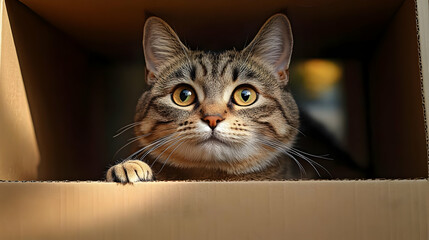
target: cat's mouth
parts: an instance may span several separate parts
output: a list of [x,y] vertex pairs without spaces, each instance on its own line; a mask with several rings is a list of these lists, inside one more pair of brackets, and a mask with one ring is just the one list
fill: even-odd
[[228,144],[217,137],[213,134],[211,134],[208,138],[200,142],[199,144],[205,144],[209,143],[216,144],[228,145]]

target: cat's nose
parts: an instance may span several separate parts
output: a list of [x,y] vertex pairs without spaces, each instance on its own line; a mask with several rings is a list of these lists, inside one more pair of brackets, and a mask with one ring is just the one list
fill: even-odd
[[220,115],[206,115],[202,120],[207,123],[212,130],[218,125],[218,123],[224,120]]

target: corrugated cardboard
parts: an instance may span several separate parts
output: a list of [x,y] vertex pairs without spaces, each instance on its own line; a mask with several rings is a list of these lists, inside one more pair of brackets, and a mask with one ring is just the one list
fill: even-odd
[[19,180],[29,180],[37,178],[37,167],[40,158],[33,125],[19,64],[10,24],[4,2],[1,3],[1,27],[1,50],[0,67],[1,71],[0,90],[0,126],[2,138],[0,137],[0,173],[2,179]]
[[[415,6],[413,1],[405,1],[387,26],[371,62],[369,83],[370,87],[370,115],[372,127],[372,140],[376,149],[373,153],[375,172],[386,178],[402,178],[427,177],[427,158],[424,114],[422,114],[422,98],[418,52],[417,29],[413,25],[416,21],[414,12]],[[394,159],[403,159],[398,161]],[[413,159],[409,161],[404,159]]]
[[[91,129],[78,113],[83,113],[98,124],[103,124],[104,115],[89,115],[94,108],[84,108],[89,102],[98,107],[96,99],[105,95],[102,90],[101,76],[107,75],[103,60],[92,58],[100,53],[120,59],[140,45],[141,27],[147,15],[157,14],[176,24],[180,35],[195,37],[195,41],[203,42],[213,36],[202,34],[199,39],[193,28],[187,29],[193,18],[179,17],[178,11],[199,16],[202,23],[215,23],[225,27],[229,21],[236,20],[229,30],[248,24],[249,28],[237,34],[237,39],[244,38],[241,34],[256,31],[259,24],[272,13],[285,10],[296,25],[297,42],[305,42],[309,36],[321,41],[310,46],[298,45],[296,51],[302,57],[308,56],[322,46],[344,41],[350,44],[364,42],[373,48],[363,61],[367,66],[372,92],[366,97],[371,110],[368,123],[373,126],[372,136],[372,156],[377,176],[396,178],[403,180],[244,182],[156,182],[127,185],[97,182],[0,182],[0,239],[271,239],[429,239],[429,193],[427,147],[427,114],[429,106],[424,100],[429,98],[429,8],[427,0],[364,1],[271,1],[260,3],[217,1],[204,5],[196,1],[119,2],[115,1],[59,1],[8,0],[1,2],[0,115],[0,180],[85,179],[100,179],[105,168],[102,152],[105,148],[102,142],[106,133]],[[391,100],[376,97],[390,79],[396,97]],[[405,128],[393,143],[385,141],[397,137],[386,131],[386,125]],[[383,112],[377,111],[392,102],[405,104],[399,108]],[[221,38],[215,48],[231,44]],[[308,30],[315,19],[321,28]],[[218,17],[215,9],[224,9],[225,17]],[[361,48],[350,54],[358,54]]]
[[176,182],[142,183],[125,186],[113,183],[82,182],[78,183],[0,183],[0,214],[0,239],[7,239],[146,239],[301,239],[372,239],[376,240],[393,239],[428,239],[429,209],[428,193],[429,183],[425,180],[407,181],[308,181],[286,182]]

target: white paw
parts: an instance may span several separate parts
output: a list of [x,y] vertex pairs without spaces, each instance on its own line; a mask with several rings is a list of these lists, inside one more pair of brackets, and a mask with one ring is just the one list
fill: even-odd
[[151,169],[149,165],[142,161],[138,160],[129,160],[113,166],[109,169],[106,174],[106,179],[108,182],[131,183],[135,182],[148,181],[153,181],[153,174]]

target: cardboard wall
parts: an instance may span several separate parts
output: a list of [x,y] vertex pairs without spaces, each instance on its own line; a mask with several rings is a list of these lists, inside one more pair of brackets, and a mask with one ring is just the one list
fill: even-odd
[[19,180],[32,180],[37,179],[38,175],[37,168],[40,160],[40,156],[33,125],[32,117],[30,113],[29,107],[19,63],[11,29],[9,18],[4,2],[1,2],[1,32],[0,85],[0,179]]
[[326,240],[337,239],[355,240],[359,239],[376,240],[396,239],[401,240],[427,240],[429,236],[429,183],[425,180],[415,181],[301,181],[277,182],[170,182],[142,183],[131,185],[123,185],[112,183],[0,183],[0,239],[38,239],[42,240],[73,239],[178,239],[186,240],[285,239],[303,240],[314,239]]
[[[141,43],[143,23],[148,16],[155,15],[161,17],[173,26],[183,40],[194,49],[219,50],[234,48],[240,49],[251,40],[265,20],[274,13],[286,12],[293,25],[295,40],[295,48],[294,57],[314,56],[323,54],[321,50],[325,49],[324,54],[335,46],[343,45],[343,49],[353,50],[349,46],[376,37],[394,13],[402,5],[403,0],[354,1],[328,0],[286,0],[248,1],[244,0],[230,1],[226,0],[212,1],[201,4],[194,0],[185,1],[169,0],[151,1],[75,0],[52,1],[48,0],[20,0],[27,6],[52,25],[73,37],[87,47],[103,54],[118,56],[141,54]],[[354,55],[360,51],[352,51]]]
[[[85,179],[95,172],[94,165],[103,165],[95,160],[97,158],[91,159],[90,149],[97,148],[97,144],[93,144],[90,137],[87,119],[90,115],[89,107],[91,103],[91,93],[89,88],[91,81],[88,76],[88,56],[84,50],[63,33],[54,28],[21,3],[13,1],[5,1],[13,37],[13,41],[19,61],[19,67],[14,70],[22,75],[22,79],[29,102],[29,106],[37,139],[38,147],[40,154],[40,161],[38,166],[31,165],[23,168],[36,168],[39,180],[48,179]],[[12,149],[17,152],[22,150],[18,147],[13,145]],[[34,159],[27,158],[29,163]]]
[[389,23],[375,51],[374,57],[371,59],[369,84],[369,111],[371,126],[371,139],[374,169],[376,176],[387,178],[426,178],[428,173],[427,164],[428,160],[426,146],[426,136],[421,87],[417,36],[416,27],[414,27],[416,21],[414,1],[405,1]]
[[[420,62],[419,60],[420,72],[421,86],[423,94],[422,94],[424,107],[424,111],[426,136],[426,145],[429,145],[429,138],[428,129],[429,124],[428,119],[429,109],[429,105],[428,101],[429,97],[429,85],[427,80],[429,77],[429,68],[424,66],[429,66],[429,11],[429,5],[428,1],[422,0],[417,0],[416,3],[416,7],[418,36],[419,52]],[[429,156],[429,146],[426,150]],[[429,174],[429,166],[428,167],[428,176]],[[429,165],[429,160],[427,164]]]
[[[120,61],[102,56],[83,46],[73,38],[53,26],[20,2],[12,0],[6,1],[7,15],[10,19],[14,43],[19,61],[19,68],[15,70],[23,76],[22,80],[29,100],[29,104],[41,157],[37,165],[20,166],[25,169],[30,169],[38,173],[37,177],[24,178],[30,180],[102,180],[109,165],[116,161],[111,158],[117,150],[126,143],[127,138],[121,138],[122,142],[113,138],[117,129],[132,121],[137,100],[142,91],[144,75],[143,60]],[[16,179],[23,180],[23,178],[9,178],[4,179],[12,180]],[[16,152],[17,148],[11,147]]]

